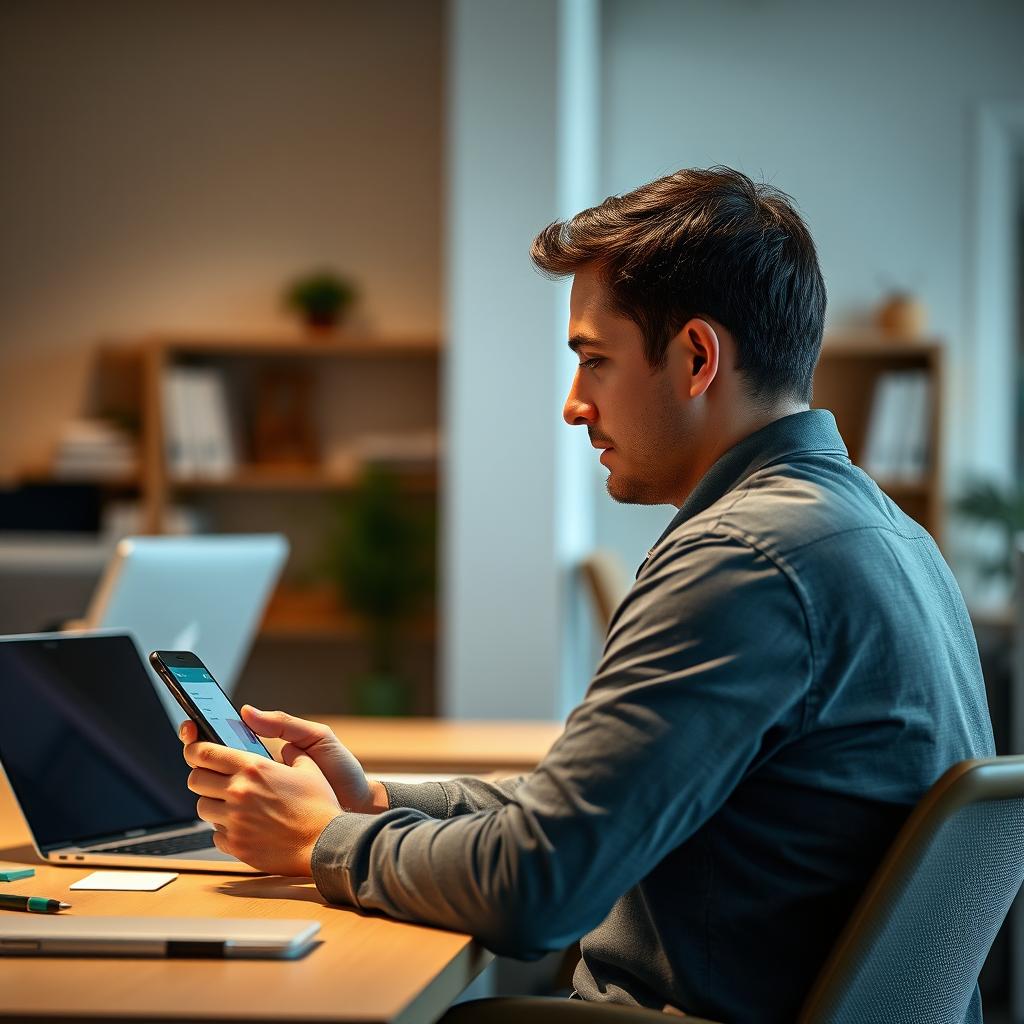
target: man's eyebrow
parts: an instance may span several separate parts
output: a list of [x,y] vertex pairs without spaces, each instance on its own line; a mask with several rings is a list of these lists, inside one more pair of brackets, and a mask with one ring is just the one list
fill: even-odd
[[591,347],[604,347],[604,342],[598,337],[577,333],[569,338],[568,345],[574,352],[578,352],[579,348],[584,346]]

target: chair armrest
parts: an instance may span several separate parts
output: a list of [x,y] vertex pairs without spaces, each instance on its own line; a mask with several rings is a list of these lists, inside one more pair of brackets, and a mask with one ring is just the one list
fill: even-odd
[[438,1024],[522,1024],[525,1020],[532,1024],[638,1024],[655,1024],[678,1020],[683,1024],[715,1024],[719,1023],[687,1015],[679,1017],[647,1008],[608,1003],[590,1002],[578,999],[539,997],[500,997],[468,1001],[452,1006]]

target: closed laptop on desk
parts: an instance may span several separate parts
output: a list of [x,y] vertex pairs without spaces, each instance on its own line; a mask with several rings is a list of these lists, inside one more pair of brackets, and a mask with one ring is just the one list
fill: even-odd
[[320,926],[318,922],[289,919],[134,917],[104,916],[47,916],[26,914],[0,917],[0,955],[25,956],[128,956],[161,957],[295,959],[309,949]]
[[253,869],[213,846],[211,826],[196,817],[196,797],[186,788],[189,769],[182,756],[182,747],[154,691],[142,660],[130,635],[43,634],[23,637],[0,637],[0,760],[40,856],[56,864],[148,867],[250,873]]

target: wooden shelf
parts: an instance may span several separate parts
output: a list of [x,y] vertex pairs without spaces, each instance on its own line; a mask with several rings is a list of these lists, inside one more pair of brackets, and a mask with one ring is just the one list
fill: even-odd
[[249,358],[256,357],[318,359],[341,357],[380,358],[436,357],[442,353],[441,340],[435,336],[408,336],[378,337],[335,332],[323,334],[258,336],[245,338],[210,335],[181,336],[173,335],[151,335],[142,342],[145,347],[158,349],[167,357],[230,357]]
[[[367,464],[389,465],[397,479],[403,505],[414,505],[426,524],[433,519],[443,481],[439,443],[429,448],[423,438],[437,436],[441,422],[441,338],[428,334],[378,337],[344,331],[318,333],[237,334],[159,332],[102,345],[88,404],[89,415],[117,420],[139,434],[139,478],[131,482],[141,508],[140,533],[163,534],[184,508],[208,531],[225,534],[279,532],[289,537],[292,552],[285,580],[312,578],[338,516],[331,499],[356,487]],[[331,586],[303,590],[288,582],[274,594],[258,634],[260,652],[246,672],[258,689],[261,678],[277,692],[280,676],[299,663],[311,692],[336,693],[339,679],[363,670],[369,652],[366,626],[338,601]],[[180,475],[181,462],[169,458],[168,427],[176,425],[164,402],[175,400],[174,415],[181,415],[181,389],[167,386],[171,379],[187,381],[189,370],[195,379],[217,382],[220,436],[226,418],[234,452],[223,452],[236,467],[226,474]],[[431,611],[403,623],[397,651],[415,695],[411,710],[434,712],[436,617]],[[185,469],[203,464],[203,457],[185,460]],[[351,695],[336,696],[342,707]]]
[[[324,492],[349,490],[358,483],[359,472],[331,473],[319,467],[298,468],[249,466],[227,477],[205,477],[172,478],[167,481],[170,489],[186,492],[277,491],[296,492]],[[437,489],[437,471],[397,471],[402,489],[412,493],[432,493]]]

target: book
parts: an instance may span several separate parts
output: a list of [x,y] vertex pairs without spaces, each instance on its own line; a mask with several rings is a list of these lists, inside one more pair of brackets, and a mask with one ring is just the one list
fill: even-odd
[[882,373],[876,381],[867,427],[861,465],[878,482],[916,483],[922,480],[926,472],[929,453],[930,383],[926,370],[901,370]]
[[237,457],[231,426],[225,383],[222,374],[214,368],[191,368],[188,380],[188,392],[192,416],[191,427],[193,434],[197,470],[201,475],[222,478],[230,475],[237,469]]
[[161,383],[165,445],[165,457],[169,473],[173,476],[184,478],[192,476],[195,471],[193,436],[191,428],[188,401],[188,369],[181,367],[171,367],[165,371]]
[[166,371],[163,384],[164,398],[164,419],[168,468],[172,475],[181,478],[209,477],[222,478],[234,472],[237,467],[237,452],[231,425],[231,417],[226,389],[222,374],[214,367],[172,367]]
[[893,477],[897,463],[900,433],[901,403],[903,392],[902,375],[897,373],[883,373],[875,382],[861,463],[865,471],[879,482]]
[[929,426],[931,407],[930,382],[927,374],[923,371],[917,371],[908,377],[910,381],[908,388],[906,413],[907,423],[900,477],[907,482],[920,482],[926,477],[929,457]]
[[59,479],[93,479],[104,480],[130,477],[138,472],[139,461],[137,440],[126,430],[112,422],[101,419],[75,419],[65,424],[58,439],[52,466],[52,475]]

